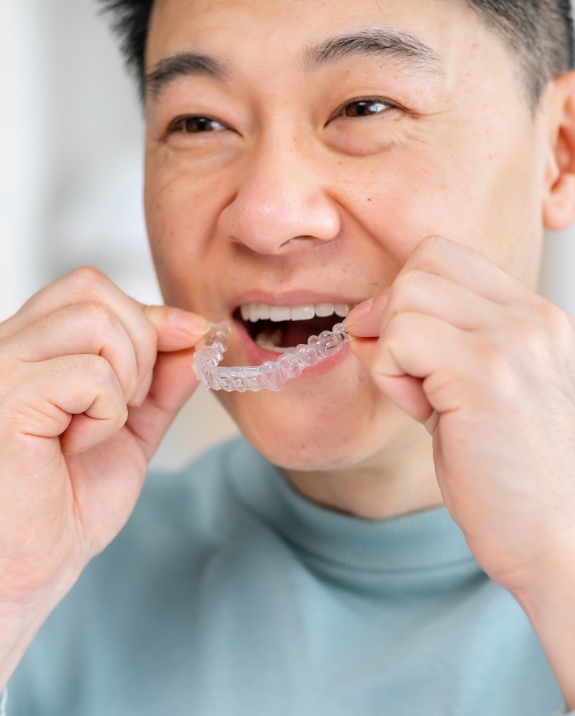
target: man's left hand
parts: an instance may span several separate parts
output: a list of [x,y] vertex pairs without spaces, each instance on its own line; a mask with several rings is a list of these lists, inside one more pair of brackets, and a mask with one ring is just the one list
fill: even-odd
[[426,426],[433,438],[436,474],[447,508],[464,533],[471,550],[485,572],[518,599],[530,618],[554,668],[569,707],[575,708],[575,457],[575,320],[481,255],[456,242],[436,237],[421,241],[390,288],[352,311],[345,324],[356,340],[351,345],[357,357],[369,367],[376,385],[393,403]]

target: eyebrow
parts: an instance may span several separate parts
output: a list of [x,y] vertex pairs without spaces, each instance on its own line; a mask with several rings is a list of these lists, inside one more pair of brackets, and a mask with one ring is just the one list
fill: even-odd
[[181,77],[196,76],[203,76],[223,80],[229,75],[228,70],[224,64],[210,56],[189,52],[181,52],[160,60],[151,72],[145,75],[145,90],[150,93],[153,98],[157,98],[168,85]]
[[[314,70],[347,57],[362,55],[377,55],[408,62],[408,64],[438,71],[438,57],[434,50],[420,41],[411,34],[394,30],[373,29],[329,39],[307,50],[304,55],[305,65],[308,70]],[[229,70],[225,64],[208,55],[190,52],[180,52],[160,60],[153,69],[146,75],[144,84],[146,92],[156,99],[169,84],[182,77],[201,76],[222,80],[229,78]]]
[[378,55],[401,61],[425,69],[439,71],[439,58],[435,51],[412,35],[408,33],[395,30],[371,29],[348,35],[344,35],[329,39],[316,46],[309,48],[305,54],[305,63],[307,68],[311,70],[319,69],[326,65],[348,57],[363,55]]

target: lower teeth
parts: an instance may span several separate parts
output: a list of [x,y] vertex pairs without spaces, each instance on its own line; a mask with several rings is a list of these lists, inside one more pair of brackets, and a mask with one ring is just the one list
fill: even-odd
[[279,345],[282,341],[283,335],[281,330],[277,330],[273,332],[265,331],[257,335],[254,342],[261,348],[277,353],[283,353],[291,349],[290,348]]

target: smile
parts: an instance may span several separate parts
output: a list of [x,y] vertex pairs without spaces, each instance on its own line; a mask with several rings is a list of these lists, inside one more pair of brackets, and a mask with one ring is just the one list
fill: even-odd
[[348,303],[336,304],[327,302],[294,306],[281,306],[262,303],[247,303],[240,306],[233,317],[242,321],[249,336],[260,348],[277,353],[283,353],[298,345],[306,343],[311,335],[318,335],[324,331],[329,331],[333,327],[334,317],[345,318],[356,304]]

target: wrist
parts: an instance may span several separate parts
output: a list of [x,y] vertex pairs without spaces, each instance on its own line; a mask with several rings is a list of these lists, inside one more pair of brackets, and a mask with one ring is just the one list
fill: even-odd
[[543,565],[539,565],[529,580],[523,582],[523,586],[512,591],[513,595],[528,617],[540,641],[554,672],[563,695],[568,711],[575,709],[575,671],[572,666],[575,662],[575,550],[566,555],[557,554]]
[[[11,590],[8,595],[4,590],[0,597],[0,695],[6,687],[8,682],[21,659],[40,628],[49,615],[73,585],[75,579],[68,575],[38,590]],[[0,573],[0,584],[2,578]]]

